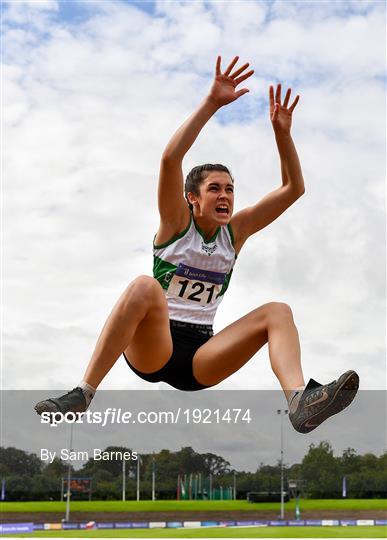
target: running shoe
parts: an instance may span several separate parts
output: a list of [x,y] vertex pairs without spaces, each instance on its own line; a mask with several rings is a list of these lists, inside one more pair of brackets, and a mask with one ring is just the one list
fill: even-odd
[[326,385],[322,385],[311,378],[302,394],[297,408],[295,412],[289,415],[290,420],[295,430],[301,433],[308,433],[317,427],[324,421],[333,415],[338,413],[350,405],[354,398],[358,390],[359,384],[359,375],[354,371],[350,370],[341,375],[338,379]]
[[86,401],[83,391],[79,386],[69,392],[57,398],[51,398],[38,402],[34,407],[37,413],[40,415],[44,412],[54,413],[59,412],[64,414],[67,412],[85,412],[88,407]]

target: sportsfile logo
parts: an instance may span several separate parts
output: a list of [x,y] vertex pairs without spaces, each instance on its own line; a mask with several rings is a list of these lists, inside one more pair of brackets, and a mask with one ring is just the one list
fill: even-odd
[[91,424],[100,424],[102,428],[108,424],[126,424],[132,422],[132,412],[128,411],[123,412],[121,408],[118,409],[114,408],[107,408],[104,412],[99,411],[73,412],[70,411],[65,413],[59,412],[51,413],[53,412],[43,412],[41,415],[41,423],[48,424],[52,427],[56,427],[62,423]]

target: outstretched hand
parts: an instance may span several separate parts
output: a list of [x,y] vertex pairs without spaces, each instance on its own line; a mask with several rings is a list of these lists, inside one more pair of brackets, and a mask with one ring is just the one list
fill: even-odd
[[288,105],[291,93],[291,89],[287,90],[283,104],[281,104],[281,84],[278,84],[276,89],[275,98],[274,95],[274,89],[271,85],[269,89],[270,113],[270,117],[275,133],[290,134],[292,119],[292,114],[299,100],[299,96],[298,94],[289,108]]
[[246,63],[233,72],[235,66],[239,59],[238,55],[235,57],[224,72],[221,71],[221,57],[217,56],[215,77],[208,97],[220,107],[234,101],[249,91],[246,87],[236,92],[236,87],[243,81],[250,77],[255,71],[251,70],[242,75],[249,65],[249,63]]

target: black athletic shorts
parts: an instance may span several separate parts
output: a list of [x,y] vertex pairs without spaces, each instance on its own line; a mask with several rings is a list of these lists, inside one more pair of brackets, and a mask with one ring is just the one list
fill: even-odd
[[143,373],[135,368],[124,354],[125,359],[129,367],[141,378],[149,382],[165,382],[177,389],[187,391],[195,391],[204,389],[209,387],[198,383],[193,374],[193,357],[198,348],[209,340],[213,335],[213,331],[212,326],[208,325],[195,324],[172,320],[170,320],[170,328],[173,345],[173,351],[171,356],[167,363],[160,370],[150,373]]

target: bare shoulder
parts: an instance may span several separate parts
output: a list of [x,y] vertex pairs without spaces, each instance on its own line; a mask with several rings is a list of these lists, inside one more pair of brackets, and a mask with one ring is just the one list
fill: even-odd
[[243,218],[243,211],[240,211],[234,215],[231,219],[229,224],[229,228],[232,238],[234,248],[237,255],[238,255],[242,248],[248,236],[245,234],[243,226],[244,221]]

